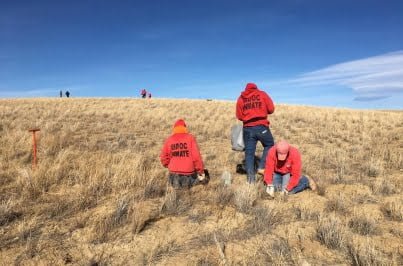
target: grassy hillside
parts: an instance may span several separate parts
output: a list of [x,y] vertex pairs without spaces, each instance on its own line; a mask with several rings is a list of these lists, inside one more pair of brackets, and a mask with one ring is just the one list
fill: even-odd
[[[0,101],[0,264],[7,265],[155,265],[320,265],[337,264],[370,265],[403,265],[403,112],[365,111],[279,105],[270,119],[272,132],[276,140],[286,139],[301,150],[304,172],[318,180],[319,192],[306,191],[292,196],[267,199],[261,184],[254,186],[246,185],[246,177],[235,173],[236,164],[241,162],[244,153],[231,151],[229,136],[230,128],[235,122],[235,102],[191,100],[133,99],[22,99]],[[191,133],[196,136],[206,165],[212,176],[210,185],[193,187],[190,191],[178,192],[167,187],[167,170],[160,165],[158,156],[164,140],[170,135],[173,123],[179,118],[185,118]],[[33,127],[40,127],[39,164],[35,171],[31,170],[31,135],[27,130]],[[221,175],[226,170],[232,174],[233,184],[227,187],[222,184]]]

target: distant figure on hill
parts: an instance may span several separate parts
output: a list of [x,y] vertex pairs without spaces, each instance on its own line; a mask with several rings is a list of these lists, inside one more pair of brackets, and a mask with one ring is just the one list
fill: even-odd
[[169,169],[169,183],[175,188],[189,188],[205,179],[203,161],[195,137],[188,132],[184,119],[180,119],[175,122],[172,135],[166,139],[160,154],[160,160],[163,166]]
[[144,89],[142,89],[141,92],[141,96],[142,98],[146,98],[147,94],[147,91]]
[[68,91],[66,91],[65,94],[68,99],[70,95],[70,92]]
[[62,90],[60,90],[60,94],[59,92],[60,96],[61,99],[63,95],[63,94]]
[[245,166],[247,174],[247,179],[248,183],[255,183],[256,179],[256,172],[254,167],[255,163],[255,154],[257,142],[260,141],[264,148],[262,156],[258,166],[257,172],[262,175],[264,174],[264,169],[268,151],[274,144],[274,140],[269,127],[269,122],[267,118],[268,114],[272,114],[274,112],[275,108],[272,100],[266,92],[259,90],[254,83],[248,83],[245,89],[238,98],[236,106],[236,117],[243,122],[243,135],[245,146]]
[[150,98],[151,100],[152,96],[150,92],[148,94],[148,98]]
[[301,174],[302,165],[300,153],[297,148],[289,145],[286,141],[282,140],[272,147],[269,151],[266,163],[264,175],[264,182],[267,186],[266,191],[269,195],[273,197],[276,190],[285,194],[294,194],[302,191],[307,188],[311,188],[314,192],[318,187],[313,179],[305,175],[305,176]]

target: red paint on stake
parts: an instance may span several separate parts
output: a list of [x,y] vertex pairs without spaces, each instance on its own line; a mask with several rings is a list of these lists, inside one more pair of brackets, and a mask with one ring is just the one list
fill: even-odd
[[33,154],[32,169],[34,170],[36,168],[37,164],[37,152],[36,135],[36,131],[40,131],[41,130],[36,128],[34,129],[29,129],[29,132],[32,132],[32,136],[33,150]]

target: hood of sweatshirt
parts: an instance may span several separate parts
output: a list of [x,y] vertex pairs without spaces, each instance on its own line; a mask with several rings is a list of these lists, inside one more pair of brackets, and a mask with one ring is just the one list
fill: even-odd
[[251,83],[247,83],[247,84],[244,91],[241,94],[242,97],[244,98],[248,98],[252,95],[258,92],[259,91],[256,85],[257,84]]

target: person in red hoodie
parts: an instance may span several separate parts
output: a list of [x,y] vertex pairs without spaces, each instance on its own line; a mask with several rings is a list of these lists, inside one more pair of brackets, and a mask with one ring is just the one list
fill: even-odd
[[302,166],[300,153],[299,153],[298,149],[288,144],[286,141],[282,140],[272,147],[269,151],[266,163],[264,178],[264,182],[267,186],[266,192],[273,197],[275,191],[279,191],[285,194],[295,194],[307,188],[311,188],[314,192],[317,187],[313,179],[307,176],[301,175]]
[[142,98],[146,98],[147,94],[147,91],[144,89],[142,89],[140,95],[141,93],[141,96]]
[[163,166],[169,169],[169,183],[175,188],[189,188],[197,183],[199,179],[204,179],[204,167],[203,162],[195,137],[188,132],[184,119],[180,119],[175,122],[172,135],[166,139],[160,154],[160,160]]
[[258,89],[255,83],[248,83],[245,89],[238,98],[236,106],[236,117],[243,122],[243,134],[245,146],[245,165],[248,183],[255,183],[256,177],[255,166],[255,157],[256,147],[258,140],[263,146],[263,152],[258,167],[258,173],[262,175],[264,174],[264,169],[268,151],[274,144],[274,140],[269,127],[269,122],[267,118],[268,114],[272,114],[274,112],[275,108],[272,100],[267,93]]

